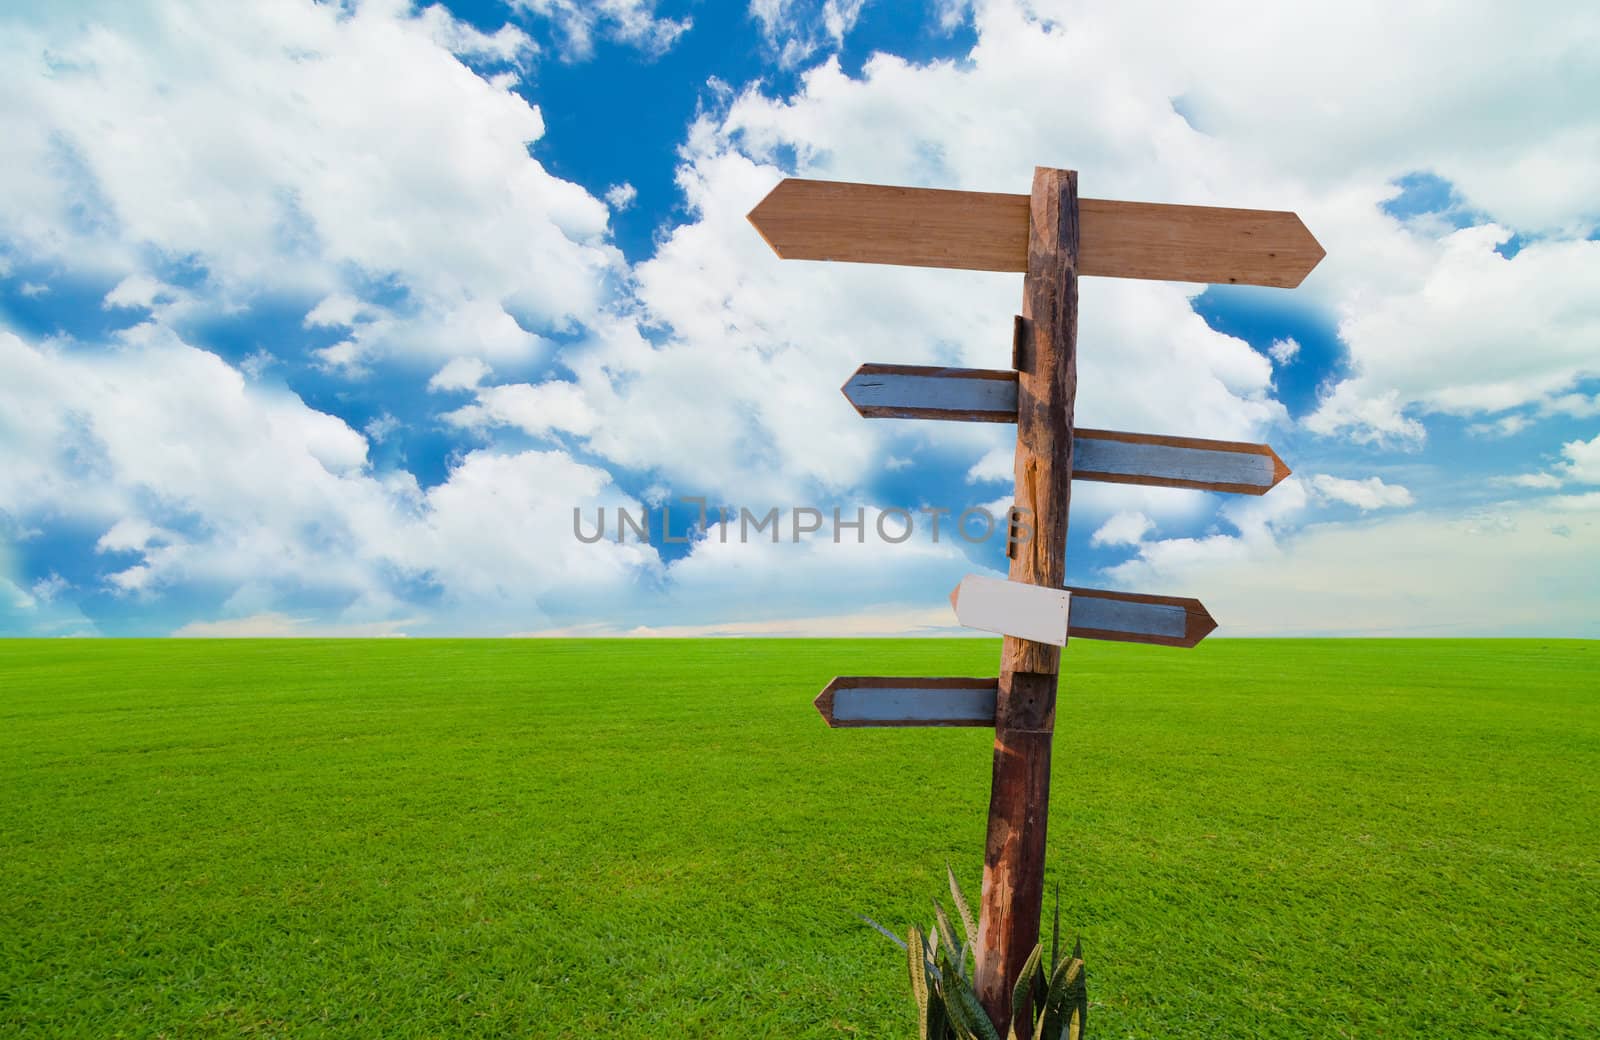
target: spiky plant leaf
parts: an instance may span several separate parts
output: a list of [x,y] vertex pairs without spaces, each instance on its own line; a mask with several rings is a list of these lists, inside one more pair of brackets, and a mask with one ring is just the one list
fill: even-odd
[[936,922],[940,936],[958,968],[964,968],[964,958],[962,954],[962,946],[956,939],[953,927],[947,914],[938,900],[932,900],[936,913]]
[[979,1040],[1000,1040],[999,1034],[983,1008],[970,982],[964,978],[948,976],[944,990],[947,1008],[951,1011],[952,1021],[959,1017],[960,1023]]
[[1049,971],[1053,974],[1059,962],[1060,928],[1060,910],[1059,881],[1055,882],[1051,956]]
[[1043,946],[1036,944],[1023,966],[1013,989],[1011,1006],[1013,1023],[1019,1020],[1026,1021],[1025,1012],[1033,977],[1038,970]]
[[894,943],[903,950],[907,948],[907,944],[884,927],[871,918],[864,915],[858,915],[859,919],[874,929]]
[[917,1009],[920,1034],[923,1040],[939,1040],[930,1036],[928,1028],[929,990],[926,962],[923,953],[922,937],[914,926],[908,929],[906,946],[908,967],[913,999]]
[[956,1035],[954,1027],[950,1024],[946,1007],[942,996],[936,993],[930,1000],[928,1011],[928,1016],[925,1036],[931,1040],[949,1040]]
[[962,892],[952,869],[947,862],[947,875],[952,898],[962,923],[966,943],[970,946],[975,945],[977,940],[977,926],[969,905]]
[[1074,1038],[1086,1028],[1088,1005],[1086,970],[1081,955],[1081,941],[1075,944],[1074,962],[1079,966],[1073,991],[1075,1006],[1072,1018]]
[[1064,1030],[1069,1018],[1069,1010],[1075,992],[1073,988],[1075,982],[1081,978],[1083,962],[1076,957],[1061,963],[1053,974],[1044,1004],[1045,1016],[1040,1035],[1046,1037],[1059,1036]]
[[979,1022],[988,1023],[986,1015],[978,1005],[975,1019],[968,1003],[962,999],[962,994],[970,994],[970,988],[955,971],[947,952],[941,949],[939,953],[939,963],[944,981],[940,988],[943,1007],[953,1031],[960,1040],[980,1040]]

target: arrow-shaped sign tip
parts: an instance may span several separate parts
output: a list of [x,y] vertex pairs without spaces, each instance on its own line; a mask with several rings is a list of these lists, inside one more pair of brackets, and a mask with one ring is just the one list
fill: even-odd
[[1310,231],[1298,214],[1292,214],[1295,223],[1304,241],[1303,249],[1298,251],[1309,262],[1292,283],[1287,283],[1284,287],[1291,288],[1297,287],[1320,263],[1326,257],[1326,250]]
[[866,366],[862,365],[857,368],[845,382],[839,388],[841,393],[858,413],[862,414],[862,406],[852,395],[851,391],[861,377]]
[[1271,447],[1267,445],[1267,453],[1273,462],[1273,477],[1271,483],[1265,491],[1275,487],[1293,472]]
[[830,728],[834,727],[834,707],[835,691],[840,681],[839,677],[835,677],[823,689],[813,701],[814,706]]
[[778,183],[747,215],[747,219],[761,237],[779,258],[785,258],[782,251],[768,234],[762,223],[782,206],[779,196],[792,179],[786,178]]

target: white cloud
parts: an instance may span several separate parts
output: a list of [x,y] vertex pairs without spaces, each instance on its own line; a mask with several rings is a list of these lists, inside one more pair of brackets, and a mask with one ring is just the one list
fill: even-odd
[[[796,514],[788,508],[780,512],[778,541],[731,512],[725,525],[713,511],[704,536],[689,554],[666,567],[667,582],[652,616],[699,624],[778,622],[780,627],[793,619],[839,614],[943,616],[947,625],[955,625],[946,598],[965,573],[994,571],[974,563],[967,553],[973,547],[954,532],[952,520],[945,518],[935,542],[931,516],[912,511],[908,537],[897,543],[907,529],[905,516],[873,507],[843,508],[837,529],[830,511],[802,518],[806,527],[815,521],[818,530],[795,537]],[[850,528],[859,511],[863,529]],[[751,507],[757,521],[765,509]]]
[[431,377],[428,383],[428,390],[438,392],[475,389],[491,372],[490,366],[477,357],[457,357],[448,362]]
[[[1114,113],[1096,105],[1108,87],[1078,41],[1014,18],[993,20],[970,63],[913,66],[885,54],[870,59],[861,79],[849,78],[832,60],[806,73],[799,94],[780,101],[750,90],[733,100],[725,114],[701,119],[692,130],[678,175],[693,219],[667,235],[653,259],[636,268],[636,295],[646,319],[668,330],[660,341],[647,341],[629,326],[600,326],[588,344],[563,356],[601,421],[587,446],[615,465],[657,472],[672,483],[715,492],[787,497],[858,487],[889,457],[949,458],[966,468],[1001,448],[972,473],[974,481],[1001,470],[1005,432],[968,425],[860,420],[835,389],[861,362],[879,360],[992,367],[1006,364],[1021,280],[1007,274],[778,261],[744,217],[779,178],[779,157],[798,155],[800,174],[841,179],[1026,191],[1032,166],[1009,142],[1039,141],[1041,160],[1067,146],[1110,187],[1124,171],[1149,169],[1152,146],[1172,160],[1159,168],[1171,195],[1199,182],[1188,201],[1212,201],[1203,173],[1213,165],[1212,147],[1173,113],[1163,84],[1152,84],[1130,111],[1121,93]],[[1087,426],[1254,440],[1286,416],[1272,396],[1272,363],[1241,340],[1211,330],[1189,305],[1198,287],[1085,279],[1080,324],[1078,419]],[[1019,82],[1064,76],[1061,88],[1083,102],[1017,104]],[[665,417],[691,400],[701,421],[663,436]],[[863,355],[863,344],[893,344],[893,356]]]
[[1349,346],[1355,375],[1336,387],[1306,424],[1317,433],[1334,434],[1347,431],[1365,439],[1420,439],[1421,429],[1408,412],[1466,415],[1491,413],[1563,397],[1582,379],[1600,376],[1600,358],[1593,345],[1600,340],[1600,295],[1592,292],[1592,271],[1600,268],[1600,241],[1558,240],[1532,242],[1509,260],[1493,251],[1510,233],[1492,224],[1454,232],[1428,250],[1435,254],[1424,268],[1384,289],[1376,286],[1349,304],[1339,332]]
[[237,618],[188,622],[171,633],[174,638],[370,638],[403,637],[407,626],[416,624],[418,619],[400,619],[359,623],[325,624],[312,617],[293,617],[281,613],[272,612]]
[[[1200,597],[1217,619],[1223,636],[1366,635],[1437,636],[1489,636],[1522,635],[1600,637],[1592,590],[1600,586],[1600,492],[1564,505],[1555,500],[1506,505],[1494,513],[1472,516],[1416,511],[1366,522],[1315,524],[1273,540],[1229,540],[1221,552],[1147,552],[1143,559],[1115,570],[1117,579],[1150,592],[1176,591]],[[1565,508],[1564,523],[1552,525],[1550,509]]]
[[1275,339],[1268,348],[1268,355],[1280,366],[1285,366],[1291,363],[1298,357],[1301,346],[1295,338]]
[[1600,484],[1600,435],[1589,441],[1576,440],[1563,444],[1562,451],[1564,460],[1560,468],[1563,477],[1570,481],[1588,484]]
[[630,183],[625,182],[614,185],[604,193],[604,199],[613,211],[622,211],[631,207],[637,198],[637,189]]
[[1468,426],[1468,432],[1476,436],[1496,438],[1514,437],[1533,424],[1533,418],[1520,412],[1500,417],[1490,422],[1475,423]]
[[635,47],[654,55],[665,54],[692,25],[690,18],[673,19],[655,15],[656,0],[510,0],[514,7],[552,20],[564,38],[563,56],[569,60],[582,60],[593,55],[595,37],[599,36]]
[[37,261],[65,265],[81,274],[123,281],[107,304],[149,306],[155,297],[145,256],[186,257],[206,274],[193,305],[221,312],[263,294],[324,300],[308,314],[308,324],[349,324],[374,282],[405,290],[406,304],[383,311],[323,360],[355,369],[387,355],[534,357],[544,330],[565,329],[592,317],[610,294],[622,260],[608,240],[607,207],[578,186],[550,175],[527,149],[545,133],[541,113],[499,81],[483,79],[460,59],[519,62],[532,46],[516,28],[486,35],[451,19],[441,6],[416,14],[401,0],[374,0],[352,5],[285,2],[219,5],[165,0],[36,6],[25,21],[0,15],[0,138],[7,141],[8,161],[0,166],[0,237]]
[[1497,483],[1518,487],[1537,489],[1553,489],[1562,486],[1563,480],[1551,473],[1530,473],[1509,476],[1497,479]]
[[1499,478],[1498,483],[1526,488],[1553,489],[1568,483],[1600,484],[1600,436],[1588,441],[1576,440],[1564,443],[1561,449],[1561,459],[1552,470]]
[[102,305],[107,308],[142,309],[152,309],[158,301],[174,299],[174,289],[147,275],[135,274],[125,278],[104,296]]
[[1116,513],[1106,520],[1094,533],[1091,538],[1091,544],[1095,546],[1130,546],[1139,544],[1154,527],[1153,521],[1142,513],[1134,511]]
[[1579,394],[1567,394],[1545,401],[1542,408],[1550,415],[1564,415],[1576,418],[1587,418],[1600,414],[1600,394],[1589,395]]
[[363,432],[372,443],[383,443],[406,425],[395,416],[387,412],[383,412],[368,422],[363,428]]
[[758,24],[767,46],[783,67],[792,67],[810,58],[825,47],[839,48],[858,20],[866,0],[778,0],[749,0],[749,14]]
[[376,310],[354,296],[344,293],[333,293],[321,300],[303,319],[303,324],[309,328],[353,327],[361,320],[374,314]]
[[1414,499],[1410,491],[1405,486],[1387,484],[1380,478],[1375,476],[1362,480],[1347,479],[1325,474],[1318,474],[1311,478],[1311,486],[1318,496],[1324,500],[1352,506],[1364,512],[1377,509],[1403,507],[1413,504]]
[[[146,325],[109,351],[52,351],[0,337],[1,508],[11,521],[67,516],[109,536],[119,519],[141,521],[107,541],[113,584],[141,596],[183,584],[234,589],[213,623],[310,618],[295,595],[342,603],[339,625],[416,619],[405,584],[437,593],[439,624],[544,627],[610,615],[625,594],[688,625],[715,625],[765,605],[751,625],[920,611],[969,565],[958,545],[888,552],[698,548],[668,569],[647,546],[572,547],[570,506],[628,503],[607,472],[558,452],[501,451],[494,437],[565,433],[592,457],[645,483],[757,501],[852,495],[898,458],[998,482],[1010,480],[1009,428],[859,419],[833,389],[863,360],[1005,366],[1016,276],[777,261],[743,217],[781,174],[1025,192],[1034,162],[1077,166],[1084,195],[1299,210],[1330,256],[1289,302],[1339,318],[1352,368],[1307,423],[1314,432],[1420,446],[1431,414],[1462,415],[1502,429],[1532,417],[1593,415],[1595,308],[1592,186],[1600,177],[1594,11],[1578,6],[1533,20],[1510,6],[1453,12],[1450,47],[1437,47],[1437,13],[1372,4],[1190,7],[996,1],[977,5],[972,54],[923,66],[879,54],[853,79],[831,60],[806,73],[793,97],[733,91],[691,127],[678,174],[690,220],[663,236],[654,259],[628,272],[608,237],[609,202],[549,174],[528,147],[551,148],[540,111],[509,90],[535,50],[518,29],[490,34],[404,3],[208,5],[153,1],[41,6],[26,24],[0,15],[0,138],[0,238],[30,265],[90,277],[137,306],[222,312],[261,295],[300,301],[308,327],[350,330],[318,360],[355,373],[390,357],[427,365],[430,390],[472,394],[441,406],[491,445],[454,459],[446,481],[424,491],[408,473],[375,471],[362,433]],[[1078,420],[1112,429],[1255,440],[1286,420],[1271,383],[1289,340],[1268,357],[1204,325],[1189,305],[1198,286],[1083,280]],[[1139,555],[1120,575],[1160,582],[1270,566],[1315,576],[1351,524],[1297,536],[1309,494],[1382,501],[1405,489],[1289,482],[1264,498],[1222,507],[1232,533],[1134,541]],[[1404,540],[1430,524],[1449,527],[1431,560],[1449,566],[1457,537],[1523,539],[1526,558],[1563,580],[1550,561],[1585,548],[1589,493],[1551,498],[1565,536],[1514,505],[1471,518],[1411,513],[1370,526]],[[605,35],[659,49],[684,30],[649,3],[528,0],[525,8],[556,20],[574,55]],[[1202,530],[1216,499],[1199,493],[1081,483],[1074,490],[1074,522],[1094,526],[1135,511],[1164,530]],[[1421,169],[1451,180],[1486,225],[1441,236],[1439,219],[1394,220],[1380,210],[1398,176]],[[148,256],[190,258],[204,281],[162,297]],[[858,4],[805,7],[823,47],[844,38]],[[1387,596],[1382,573],[1357,568],[1367,584],[1334,601],[1347,607]],[[1593,463],[1580,440],[1551,476],[1587,481]],[[1529,240],[1511,261],[1492,248],[1513,227]],[[570,383],[534,368],[560,345]],[[247,372],[295,349],[275,342]],[[1262,578],[1263,603],[1282,605],[1282,591]]]
[[988,634],[962,628],[956,623],[951,608],[946,604],[939,607],[863,611],[758,620],[731,620],[694,624],[643,625],[626,628],[600,622],[521,634],[533,637],[585,638],[618,637],[661,638],[867,638],[921,636],[986,638]]
[[660,569],[653,547],[604,543],[573,552],[572,509],[601,506],[639,508],[602,470],[576,462],[562,452],[471,452],[454,464],[444,482],[423,491],[407,472],[376,472],[368,462],[366,438],[333,416],[313,410],[292,394],[251,384],[220,359],[152,326],[124,334],[118,351],[54,351],[0,332],[0,435],[9,463],[0,469],[0,518],[21,529],[59,515],[101,532],[96,549],[111,562],[106,584],[127,595],[152,596],[173,588],[229,589],[219,622],[277,613],[299,618],[294,602],[317,600],[323,623],[362,624],[416,617],[403,595],[408,582],[434,587],[448,609],[435,630],[456,631],[487,623],[502,631],[594,611]]
[[60,595],[72,587],[70,583],[60,575],[52,571],[49,575],[34,582],[31,587],[31,596],[40,602],[47,604],[54,602]]
[[1011,481],[1014,476],[1015,448],[997,447],[987,452],[969,468],[966,479],[968,483]]
[[555,431],[586,434],[595,428],[596,418],[583,395],[573,383],[551,381],[535,385],[520,383],[478,388],[476,402],[444,415],[446,422],[465,428],[482,430],[498,426],[513,426],[533,436],[543,436]]

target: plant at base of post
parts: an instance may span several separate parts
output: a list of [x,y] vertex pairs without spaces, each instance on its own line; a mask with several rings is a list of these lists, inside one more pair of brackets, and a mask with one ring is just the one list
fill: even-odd
[[[934,898],[935,919],[926,932],[911,926],[904,941],[871,919],[861,918],[906,951],[913,1000],[917,1008],[919,1037],[923,1040],[1002,1040],[979,1001],[969,962],[977,929],[968,904],[952,872],[947,866],[952,900],[957,908],[961,927],[961,940],[941,904]],[[1071,956],[1060,957],[1059,888],[1056,899],[1049,965],[1043,963],[1043,942],[1035,946],[1024,966],[1013,993],[1011,1026],[1006,1040],[1017,1040],[1017,1021],[1031,997],[1034,1040],[1083,1040],[1088,1004],[1081,944],[1076,942]]]

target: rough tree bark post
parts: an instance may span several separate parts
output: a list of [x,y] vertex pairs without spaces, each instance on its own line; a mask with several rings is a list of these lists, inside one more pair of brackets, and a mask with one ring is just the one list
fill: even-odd
[[[1076,172],[1036,167],[1033,180],[1022,320],[1018,322],[1015,357],[1019,385],[1015,463],[1015,503],[1032,529],[1032,538],[1012,548],[1010,580],[1062,588],[1072,467],[1079,230]],[[1002,1036],[1006,1033],[1015,981],[1039,936],[1051,753],[1060,652],[1056,646],[1007,637],[1003,643],[975,978],[981,1001]],[[1018,1023],[1018,1037],[1029,1037],[1032,1017]]]

